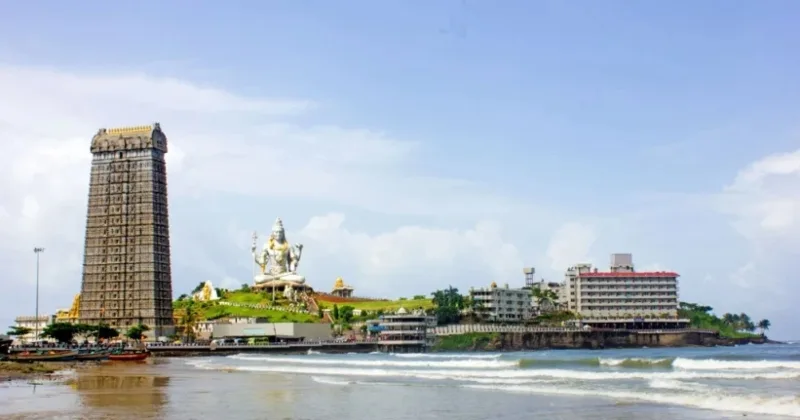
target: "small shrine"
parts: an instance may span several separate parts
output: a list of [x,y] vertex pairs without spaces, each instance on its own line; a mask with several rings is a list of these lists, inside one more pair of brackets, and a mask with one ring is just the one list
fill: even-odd
[[219,297],[217,292],[210,281],[206,281],[201,289],[197,292],[192,295],[192,299],[194,300],[203,302],[219,300]]
[[354,288],[348,285],[346,285],[341,277],[338,277],[335,282],[334,286],[331,292],[331,295],[346,298],[350,298],[353,294]]

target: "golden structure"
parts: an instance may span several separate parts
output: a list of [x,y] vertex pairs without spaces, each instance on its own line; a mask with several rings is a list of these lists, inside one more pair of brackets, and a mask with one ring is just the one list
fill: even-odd
[[56,322],[63,323],[76,323],[79,321],[80,305],[80,293],[74,296],[73,302],[69,310],[58,310],[56,313]]
[[346,285],[341,277],[338,277],[335,282],[334,286],[332,290],[331,295],[342,297],[346,297],[347,298],[352,297],[354,288],[348,285]]
[[100,129],[92,140],[90,149],[93,155],[88,202],[83,274],[80,304],[80,322],[88,324],[105,323],[113,327],[124,328],[141,323],[149,326],[155,335],[165,335],[164,329],[172,326],[172,292],[166,167],[167,139],[159,124],[145,126]]

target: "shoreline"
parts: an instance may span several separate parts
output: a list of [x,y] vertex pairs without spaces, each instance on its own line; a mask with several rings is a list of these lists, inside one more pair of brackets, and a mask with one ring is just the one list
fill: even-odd
[[78,361],[60,362],[28,362],[0,361],[0,382],[37,379],[54,380],[60,377],[59,372],[67,370],[81,370],[98,366],[98,362],[90,361],[76,362]]

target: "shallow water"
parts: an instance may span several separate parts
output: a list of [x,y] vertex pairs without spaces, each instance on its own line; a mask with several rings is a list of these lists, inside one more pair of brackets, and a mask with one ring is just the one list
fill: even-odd
[[0,384],[0,418],[41,419],[193,419],[220,417],[235,419],[529,419],[533,416],[549,419],[711,419],[748,417],[761,419],[800,418],[800,345],[750,345],[730,348],[650,349],[583,351],[570,350],[508,353],[397,355],[373,354],[280,356],[252,354],[184,359],[155,359],[142,364],[111,364],[74,373],[64,381],[14,382]]

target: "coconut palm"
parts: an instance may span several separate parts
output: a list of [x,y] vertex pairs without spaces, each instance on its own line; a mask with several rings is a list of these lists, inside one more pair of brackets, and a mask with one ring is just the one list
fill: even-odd
[[558,299],[558,295],[554,291],[547,289],[543,289],[540,287],[534,287],[531,292],[534,299],[535,299],[538,306],[543,311],[550,311],[555,307],[555,303]]
[[761,330],[761,334],[764,335],[766,331],[770,328],[771,324],[769,320],[768,319],[764,319],[760,321],[759,321],[757,325],[757,327]]

